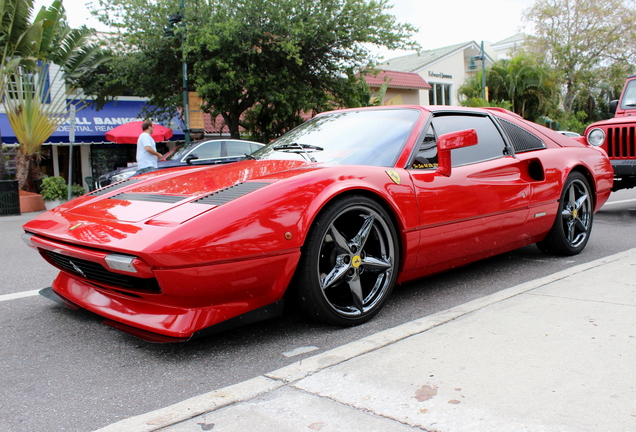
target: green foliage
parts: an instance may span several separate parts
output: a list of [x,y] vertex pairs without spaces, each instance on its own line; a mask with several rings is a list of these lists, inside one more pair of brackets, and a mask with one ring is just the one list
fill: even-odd
[[530,38],[527,45],[529,52],[554,70],[557,84],[564,87],[562,106],[565,112],[577,111],[581,110],[586,112],[591,120],[598,116],[598,110],[606,99],[608,87],[615,87],[623,83],[628,70],[632,70],[636,59],[636,17],[633,0],[537,0],[524,16],[525,20],[533,26],[536,37]]
[[[150,104],[165,109],[173,109],[180,105],[182,48],[188,66],[190,90],[196,90],[205,102],[203,109],[215,116],[221,114],[233,136],[238,136],[239,126],[248,126],[254,135],[271,136],[293,127],[303,112],[320,111],[343,105],[353,91],[349,78],[374,61],[368,46],[383,46],[393,49],[417,48],[417,44],[408,40],[415,30],[411,25],[397,23],[395,17],[387,13],[390,7],[387,0],[234,0],[186,1],[184,19],[174,30],[175,38],[163,38],[168,16],[179,10],[175,0],[100,0],[96,11],[101,20],[121,29],[122,54],[101,79],[104,85],[120,86],[128,83],[135,95],[150,97]],[[243,115],[252,109],[256,110],[252,115]],[[182,35],[186,39],[182,47],[180,43]]]
[[86,190],[80,185],[76,184],[72,184],[71,187],[71,193],[72,197],[77,197],[85,194],[86,192]]
[[458,90],[458,94],[464,97],[463,106],[496,106],[508,109],[527,119],[535,121],[547,111],[551,110],[558,100],[558,88],[549,68],[539,64],[530,56],[522,53],[510,59],[499,60],[486,70],[486,85],[488,89],[488,101],[484,101],[481,97],[482,73],[480,72],[465,82]]
[[[21,57],[27,55],[32,62],[24,61],[1,77],[6,94],[2,102],[13,130],[20,144],[16,176],[22,189],[33,190],[31,174],[36,171],[31,168],[37,161],[39,148],[54,131],[68,119],[71,105],[75,105],[77,111],[85,107],[86,93],[74,96],[75,102],[68,101],[68,91],[73,90],[78,79],[90,73],[97,67],[110,59],[97,43],[91,42],[93,31],[84,26],[78,29],[73,29],[68,25],[64,8],[61,0],[54,0],[49,8],[42,7],[30,28],[38,31],[26,30],[25,35],[30,36],[29,50],[20,52]],[[68,87],[53,85],[58,80],[63,80]],[[32,8],[30,4],[29,15]]]
[[512,110],[512,104],[508,101],[489,101],[482,98],[474,97],[465,100],[461,102],[462,106],[471,107],[498,107],[503,108],[508,110]]
[[[57,176],[55,177],[46,177],[42,179],[41,194],[45,201],[51,201],[55,200],[66,201],[68,194],[68,186],[66,180],[62,177]],[[71,193],[73,197],[76,197],[85,194],[85,189],[81,186],[74,183],[71,187]]]
[[583,111],[573,112],[567,112],[561,111],[556,114],[555,119],[560,125],[560,130],[566,130],[578,133],[582,135],[584,133],[585,127],[589,124],[588,117],[587,113]]
[[[344,100],[344,104],[347,108],[376,106],[381,106],[390,82],[384,82],[374,94],[365,79],[359,79],[359,77],[350,77],[349,80],[350,81],[351,91]],[[365,72],[369,74],[374,73],[370,71]]]

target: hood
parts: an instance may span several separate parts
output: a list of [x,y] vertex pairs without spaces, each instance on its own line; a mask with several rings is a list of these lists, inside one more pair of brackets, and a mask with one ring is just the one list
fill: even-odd
[[248,160],[226,165],[208,166],[199,168],[185,167],[166,170],[155,171],[111,185],[88,194],[63,206],[60,211],[76,219],[91,218],[127,222],[138,222],[150,219],[169,210],[194,201],[198,204],[187,211],[183,209],[184,217],[192,216],[208,210],[210,205],[216,206],[284,178],[297,175],[309,167],[304,161],[270,160],[261,161]]
[[632,116],[624,116],[622,117],[615,117],[610,119],[599,121],[590,125],[586,128],[585,135],[592,129],[596,127],[609,127],[626,124],[632,124],[636,123],[636,117]]

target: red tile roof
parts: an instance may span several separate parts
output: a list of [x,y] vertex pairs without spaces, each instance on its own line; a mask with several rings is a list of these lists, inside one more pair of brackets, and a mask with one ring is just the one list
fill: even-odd
[[431,85],[426,82],[418,73],[384,70],[379,72],[377,76],[367,75],[365,79],[368,85],[372,87],[378,87],[386,81],[389,81],[389,88],[427,89],[432,89]]

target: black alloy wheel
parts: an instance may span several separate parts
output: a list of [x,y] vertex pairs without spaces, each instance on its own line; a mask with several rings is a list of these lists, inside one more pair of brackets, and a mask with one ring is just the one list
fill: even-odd
[[375,201],[363,196],[348,196],[334,200],[320,215],[312,227],[304,248],[296,279],[296,292],[301,308],[309,317],[331,325],[348,326],[358,325],[367,321],[377,314],[384,305],[395,283],[399,261],[399,249],[396,231],[392,221],[387,212]]
[[569,256],[578,254],[584,249],[590,237],[593,220],[593,198],[588,181],[584,175],[578,172],[573,172],[567,179],[561,195],[558,213],[552,228],[544,240],[537,243],[538,247],[544,252],[559,255]]

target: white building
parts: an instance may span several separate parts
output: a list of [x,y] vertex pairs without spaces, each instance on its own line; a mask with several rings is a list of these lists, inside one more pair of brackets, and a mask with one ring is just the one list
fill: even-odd
[[390,59],[380,64],[378,68],[388,71],[399,71],[417,74],[430,85],[430,90],[420,92],[419,105],[448,105],[457,106],[461,104],[458,98],[457,91],[469,77],[481,69],[484,61],[487,69],[496,61],[502,58],[508,58],[511,51],[519,46],[523,42],[525,35],[519,34],[496,43],[483,42],[483,62],[482,58],[482,43],[472,41],[406,55]]

